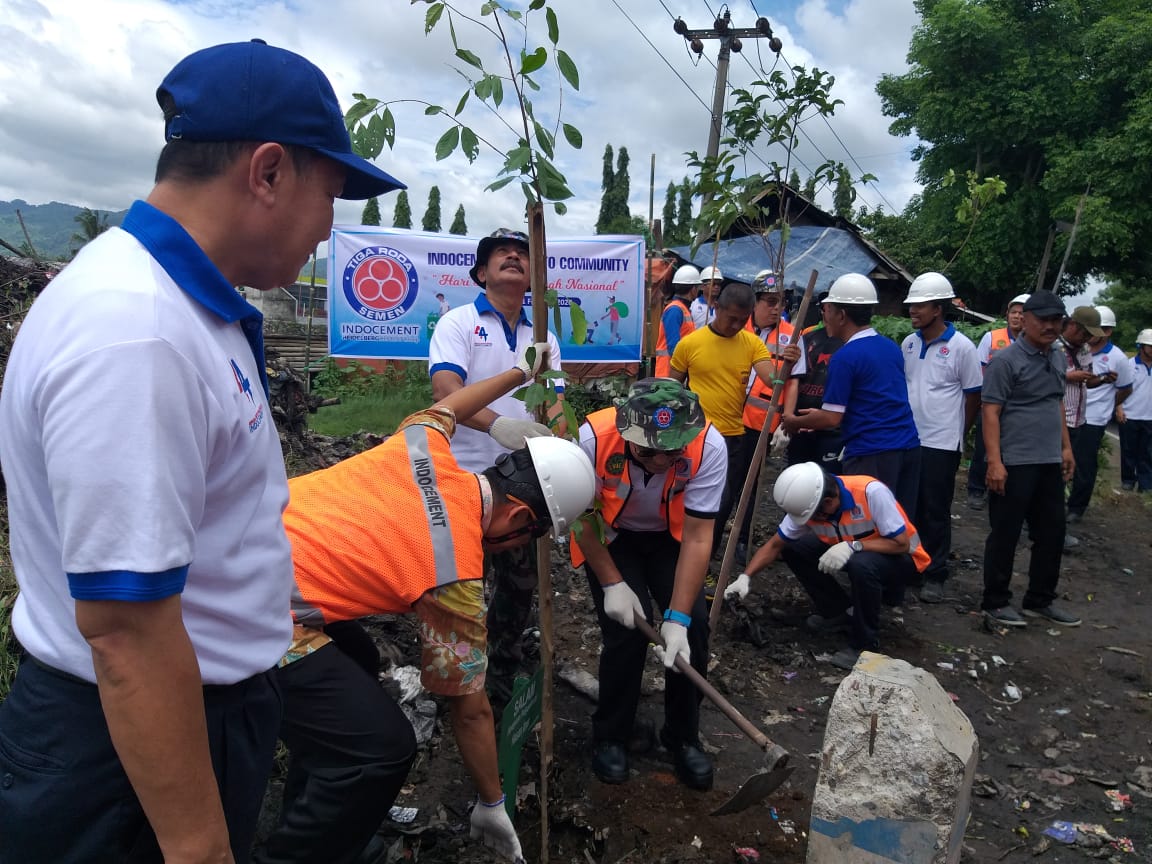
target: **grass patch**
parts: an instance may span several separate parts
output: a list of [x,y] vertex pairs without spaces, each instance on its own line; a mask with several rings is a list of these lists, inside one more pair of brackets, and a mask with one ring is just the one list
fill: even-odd
[[360,431],[366,431],[381,435],[391,435],[405,417],[431,404],[430,400],[418,397],[404,398],[403,394],[386,395],[382,394],[370,394],[361,396],[341,396],[341,404],[322,408],[308,418],[308,427],[319,434],[336,437],[345,437]]

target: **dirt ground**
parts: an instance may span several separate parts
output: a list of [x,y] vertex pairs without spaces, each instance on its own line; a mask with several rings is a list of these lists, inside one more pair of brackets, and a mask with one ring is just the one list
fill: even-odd
[[[987,513],[967,509],[961,473],[953,508],[953,575],[944,604],[928,606],[910,599],[890,616],[882,635],[884,652],[931,671],[974,724],[981,752],[963,858],[968,862],[1109,860],[1152,863],[1152,685],[1149,598],[1152,591],[1152,539],[1150,502],[1111,490],[1119,485],[1115,470],[1103,474],[1085,521],[1071,528],[1081,546],[1065,557],[1060,589],[1065,604],[1085,619],[1079,629],[1036,625],[1014,632],[990,632],[978,612]],[[843,673],[818,658],[841,647],[837,636],[812,636],[803,627],[808,601],[782,564],[754,583],[743,613],[727,608],[712,642],[711,682],[768,735],[789,750],[797,772],[771,799],[740,814],[709,817],[762,762],[760,750],[706,702],[702,713],[703,744],[716,758],[715,786],[707,793],[691,792],[674,780],[670,763],[659,747],[633,757],[632,779],[620,787],[601,784],[590,771],[592,703],[561,680],[555,682],[555,764],[550,793],[550,861],[589,864],[741,861],[734,847],[751,847],[763,862],[802,862],[826,714]],[[495,856],[467,840],[467,806],[473,794],[442,712],[436,737],[422,754],[398,805],[419,811],[410,826],[386,824],[383,833],[396,836],[389,860],[436,862],[491,862]],[[558,563],[555,575],[556,662],[595,672],[600,638],[584,576]],[[529,739],[521,772],[518,826],[528,862],[541,860],[536,739]],[[1112,836],[1130,838],[1134,853],[1111,847],[1063,846],[1041,834],[1055,820],[1101,824]],[[662,671],[654,659],[646,673],[641,713],[658,727],[662,714]],[[399,622],[381,622],[392,653],[412,652],[413,634]],[[1114,813],[1105,794],[1111,788],[1131,796],[1132,809]],[[757,532],[765,536],[779,515],[770,504],[762,507]],[[1021,543],[1015,587],[1023,588],[1028,552]]]

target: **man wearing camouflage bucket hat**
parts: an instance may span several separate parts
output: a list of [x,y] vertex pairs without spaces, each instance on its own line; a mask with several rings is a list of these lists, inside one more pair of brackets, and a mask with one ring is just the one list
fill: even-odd
[[629,777],[627,743],[633,736],[648,640],[634,627],[635,614],[650,619],[650,596],[662,611],[661,635],[665,643],[665,722],[659,738],[673,756],[678,778],[691,788],[705,790],[712,786],[712,766],[699,741],[699,696],[694,685],[673,669],[676,656],[681,653],[702,676],[707,673],[709,627],[703,587],[710,557],[714,523],[724,491],[727,457],[724,438],[705,418],[696,396],[673,378],[648,378],[636,382],[618,406],[591,413],[580,429],[580,444],[592,461],[605,531],[581,530],[570,545],[574,567],[584,563],[604,640],[599,665],[600,696],[593,717],[593,770],[604,783],[622,783]]

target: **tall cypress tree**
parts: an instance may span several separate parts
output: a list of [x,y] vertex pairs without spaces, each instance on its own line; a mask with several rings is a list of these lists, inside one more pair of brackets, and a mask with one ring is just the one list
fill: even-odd
[[797,169],[793,169],[789,178],[788,185],[794,191],[800,191],[802,187],[800,177]]
[[412,215],[409,203],[408,194],[406,190],[401,190],[397,196],[393,219],[393,226],[399,228],[412,229]]
[[361,219],[361,225],[378,226],[381,224],[381,216],[378,198],[374,197],[367,200],[363,209]]
[[685,177],[679,189],[676,243],[681,244],[689,243],[693,240],[692,233],[693,220],[692,209],[693,188],[689,178]]
[[612,191],[612,201],[611,226],[613,231],[624,232],[630,230],[631,218],[628,203],[630,192],[629,164],[630,160],[626,147],[621,146],[618,151],[616,171],[614,177]]
[[456,212],[452,223],[448,233],[455,235],[463,236],[467,234],[467,227],[465,219],[465,210],[461,203]]
[[850,175],[846,169],[842,167],[837,175],[833,198],[833,208],[836,215],[842,218],[850,220],[853,218],[853,206],[856,196]]
[[803,195],[811,201],[815,200],[817,189],[816,190],[817,182],[815,175],[810,175],[803,187]]
[[665,201],[663,209],[663,237],[665,244],[677,243],[678,232],[676,220],[676,206],[677,186],[671,180],[667,188]]
[[441,232],[441,199],[439,187],[435,185],[430,188],[428,200],[427,208],[422,221],[422,229],[429,232]]
[[613,169],[613,149],[611,144],[607,144],[604,151],[602,177],[602,197],[598,216],[595,227],[596,234],[608,233],[608,226],[612,217],[612,193],[615,183],[615,175]]

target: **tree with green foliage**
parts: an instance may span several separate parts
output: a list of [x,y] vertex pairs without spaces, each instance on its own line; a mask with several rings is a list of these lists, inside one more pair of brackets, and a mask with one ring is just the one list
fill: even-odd
[[851,176],[847,170],[842,167],[837,171],[833,196],[833,211],[835,215],[849,221],[853,220],[856,193]]
[[628,198],[630,194],[629,157],[626,147],[620,147],[617,155],[616,168],[612,172],[611,159],[611,145],[607,146],[605,154],[605,181],[611,174],[611,178],[607,183],[607,187],[602,196],[601,206],[596,227],[596,234],[624,234],[633,233],[634,222],[628,206]]
[[108,230],[108,213],[88,208],[84,208],[80,213],[73,217],[73,221],[80,226],[80,230],[72,234],[71,241],[76,247],[77,251],[89,242]]
[[441,231],[441,199],[439,187],[434,184],[430,189],[426,211],[422,220],[422,227],[424,231],[433,232],[437,232]]
[[615,183],[614,156],[612,145],[610,143],[605,146],[602,169],[602,194],[600,207],[595,227],[595,233],[599,234],[606,233],[608,224],[612,217],[612,192]]
[[794,168],[789,177],[788,184],[791,189],[799,192],[802,188],[800,176],[798,170]]
[[408,229],[412,229],[412,215],[409,203],[408,194],[406,190],[401,190],[398,194],[394,211],[393,222],[393,226],[399,228]]
[[692,235],[694,220],[692,209],[694,190],[693,184],[689,178],[685,176],[679,188],[677,210],[676,231],[675,244],[682,245],[692,242]]
[[381,215],[378,198],[374,197],[367,200],[362,211],[361,220],[361,225],[372,226],[379,226],[381,223]]
[[467,235],[468,231],[465,218],[465,210],[463,204],[460,204],[455,213],[453,221],[449,229],[449,233],[454,235],[463,236]]
[[670,181],[666,191],[666,195],[662,213],[662,233],[665,244],[675,244],[677,235],[676,208],[676,202],[678,190],[676,184]]
[[[1057,232],[1045,272],[1038,272],[1051,228],[1058,222],[1072,222],[1082,197],[1088,192],[1062,290],[1077,290],[1089,274],[1109,275],[1130,288],[1148,284],[1152,276],[1152,208],[1146,207],[1152,192],[1149,128],[1152,115],[1152,0],[1032,0],[914,0],[922,21],[911,38],[908,73],[884,76],[877,87],[894,134],[917,135],[918,178],[925,188],[914,209],[902,215],[920,223],[905,233],[922,237],[929,255],[948,260],[966,243],[949,276],[962,294],[978,296],[987,308],[1001,308],[1007,296],[1036,288],[1038,274],[1050,289],[1071,235]],[[1005,192],[987,204],[976,223],[966,225],[955,218],[967,191],[946,178],[968,175],[1002,180]]]

